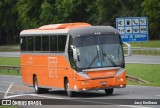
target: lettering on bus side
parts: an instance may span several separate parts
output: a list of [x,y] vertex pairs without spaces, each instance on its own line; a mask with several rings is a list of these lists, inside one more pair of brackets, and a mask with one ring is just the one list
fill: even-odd
[[50,78],[57,78],[58,77],[57,74],[57,65],[58,61],[57,63],[57,57],[48,57],[48,74]]

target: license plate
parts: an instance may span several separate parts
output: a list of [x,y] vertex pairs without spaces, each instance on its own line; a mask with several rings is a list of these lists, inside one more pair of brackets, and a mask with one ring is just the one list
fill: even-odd
[[107,85],[107,82],[100,82],[100,85],[103,86]]

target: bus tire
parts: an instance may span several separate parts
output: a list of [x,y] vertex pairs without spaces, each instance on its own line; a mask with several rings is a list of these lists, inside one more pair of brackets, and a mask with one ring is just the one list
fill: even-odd
[[69,83],[68,79],[66,79],[65,84],[65,89],[67,93],[67,96],[72,97],[73,97],[73,91],[70,91]]
[[41,88],[38,87],[38,83],[37,76],[35,76],[34,79],[34,88],[36,93],[39,94],[40,94],[44,92],[44,90],[45,89]]
[[105,89],[105,93],[106,95],[110,95],[113,94],[114,89],[112,88],[108,89]]

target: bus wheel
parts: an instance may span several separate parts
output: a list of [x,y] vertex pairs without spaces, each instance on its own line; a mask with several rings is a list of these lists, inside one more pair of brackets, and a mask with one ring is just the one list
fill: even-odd
[[65,84],[65,89],[67,93],[67,94],[69,97],[73,97],[73,91],[70,91],[69,83],[68,79],[66,79]]
[[114,89],[112,88],[110,89],[105,89],[105,91],[106,95],[110,95],[113,94]]
[[36,77],[35,75],[34,80],[34,88],[36,93],[39,94],[43,92],[43,89],[38,87],[37,75]]

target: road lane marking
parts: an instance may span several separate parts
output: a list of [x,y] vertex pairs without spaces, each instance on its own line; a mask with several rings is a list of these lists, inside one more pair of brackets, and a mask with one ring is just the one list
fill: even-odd
[[[8,93],[13,94],[15,93],[13,92],[8,92]],[[5,91],[0,91],[2,93],[6,93]]]
[[21,95],[15,95],[7,96],[3,99],[15,98],[14,97],[27,96],[34,96],[34,94],[19,94]]
[[12,82],[11,84],[7,90],[3,98],[6,99],[7,98],[7,94],[12,86],[13,84]]
[[[138,105],[133,106],[135,105],[120,105],[112,103],[101,102],[91,101],[75,100],[71,99],[71,101],[78,101],[76,102],[80,101],[79,102],[91,103],[95,104],[95,103],[99,104],[103,104],[106,105],[104,104],[110,105],[114,105],[122,107],[135,108],[153,108],[151,107],[137,106]],[[50,96],[46,96],[37,94],[22,94],[18,95],[6,96],[5,99],[14,98],[14,97],[27,96],[33,96],[46,98],[55,99],[68,99],[68,100],[71,98],[63,98]],[[6,92],[0,91],[1,92],[5,93]]]

